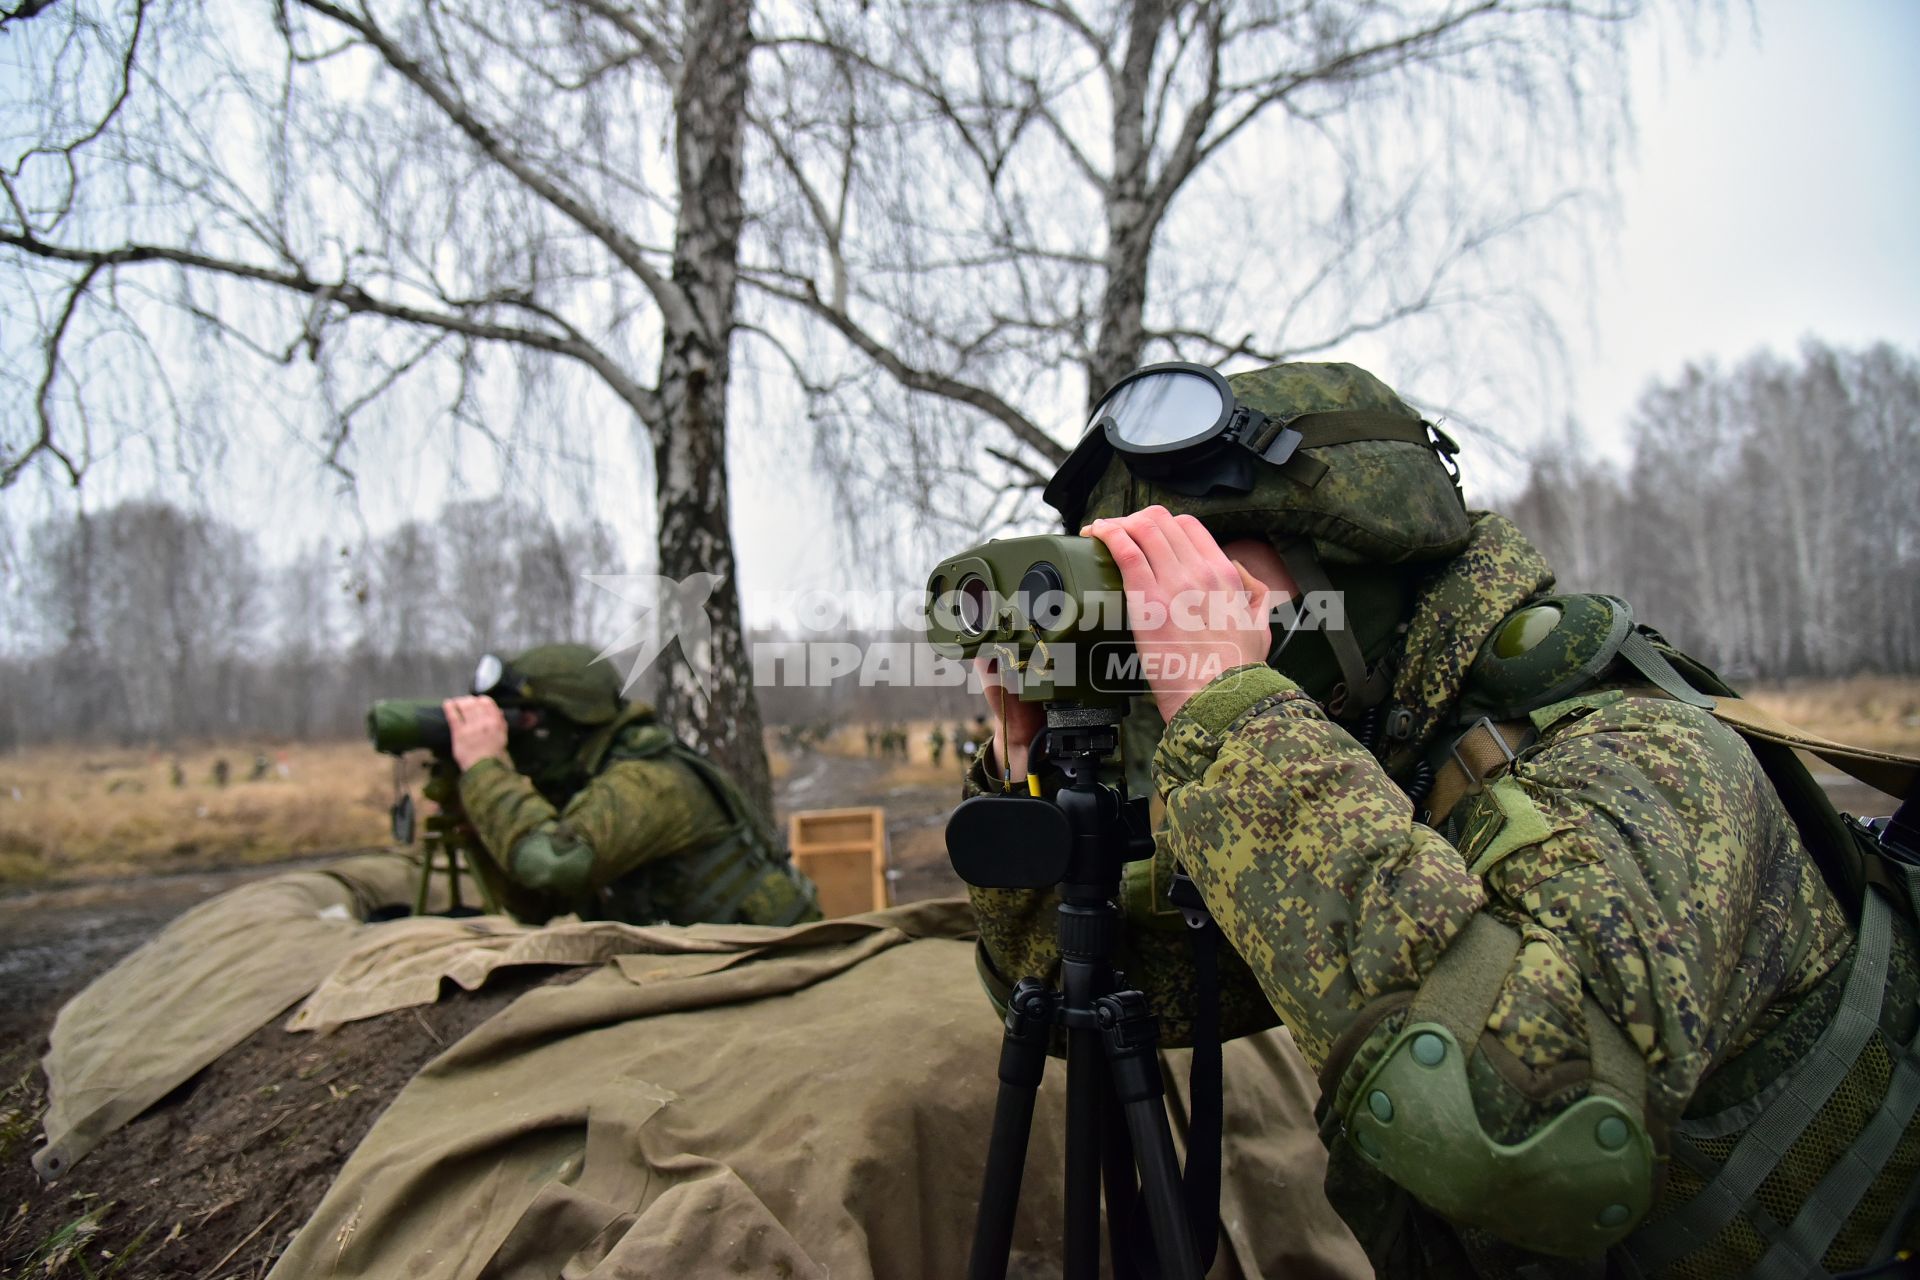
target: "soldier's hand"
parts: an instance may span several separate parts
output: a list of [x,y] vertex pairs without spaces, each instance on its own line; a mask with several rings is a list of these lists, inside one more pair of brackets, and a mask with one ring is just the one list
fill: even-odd
[[507,756],[508,726],[503,713],[489,696],[469,696],[445,700],[442,707],[449,723],[453,758],[463,771],[484,759]]
[[992,727],[991,743],[981,749],[988,751],[988,772],[997,777],[1003,771],[1014,779],[1023,780],[1027,774],[1029,746],[1045,724],[1044,712],[1039,704],[1023,702],[1003,685],[991,659],[982,657],[974,661],[988,704]]
[[[1231,557],[1195,516],[1174,516],[1157,504],[1120,518],[1095,521],[1081,531],[1105,544],[1122,575],[1128,617],[1142,666],[1163,719],[1169,722],[1187,700],[1227,669],[1265,660],[1272,644],[1268,617],[1292,585],[1272,548],[1255,540],[1235,540]],[[1237,557],[1259,558],[1259,577]]]

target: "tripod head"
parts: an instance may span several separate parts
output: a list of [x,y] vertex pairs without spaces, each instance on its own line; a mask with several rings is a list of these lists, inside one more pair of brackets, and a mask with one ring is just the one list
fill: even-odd
[[1154,849],[1144,797],[1128,799],[1121,788],[1100,781],[1100,768],[1118,752],[1121,709],[1056,701],[1046,704],[1045,759],[1067,779],[1051,799],[1032,796],[977,796],[962,802],[950,816],[946,831],[949,855],[956,872],[971,886],[990,888],[1044,888],[1060,885],[1065,897],[1105,898],[1116,892],[1124,863],[1150,857]]

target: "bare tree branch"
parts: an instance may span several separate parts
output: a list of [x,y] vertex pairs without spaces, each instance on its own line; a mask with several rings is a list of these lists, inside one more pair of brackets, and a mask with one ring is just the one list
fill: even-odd
[[385,62],[418,88],[463,133],[491,159],[607,248],[648,290],[672,326],[686,328],[699,324],[697,313],[686,295],[647,261],[644,248],[602,214],[588,206],[514,153],[494,131],[481,122],[458,98],[380,30],[370,17],[353,14],[325,0],[298,0],[303,6],[355,31],[379,52]]
[[634,381],[598,347],[576,336],[471,319],[453,312],[440,312],[376,297],[350,281],[317,281],[301,271],[286,271],[218,258],[169,246],[130,244],[107,250],[77,248],[48,244],[31,235],[0,229],[0,242],[40,258],[84,265],[91,270],[161,262],[281,288],[354,313],[372,314],[485,340],[511,343],[570,357],[590,368],[645,421],[658,416],[656,393]]
[[1007,428],[1021,443],[1055,464],[1064,461],[1068,451],[997,393],[945,374],[912,365],[857,323],[850,315],[825,304],[809,281],[799,288],[776,283],[765,272],[743,271],[743,280],[764,293],[804,307],[835,330],[905,386],[977,408]]

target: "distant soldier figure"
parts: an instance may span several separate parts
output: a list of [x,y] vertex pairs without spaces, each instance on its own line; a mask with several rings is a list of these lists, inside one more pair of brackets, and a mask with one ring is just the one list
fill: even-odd
[[255,782],[265,780],[270,772],[271,765],[268,757],[264,751],[256,751],[248,781]]
[[928,736],[929,751],[931,762],[936,767],[940,764],[947,738],[939,725],[935,723]]
[[223,788],[227,786],[230,778],[230,767],[227,760],[223,757],[215,760],[212,773],[213,784],[217,787]]
[[181,761],[176,758],[170,763],[170,777],[171,785],[176,789],[184,788],[186,784],[186,775]]
[[784,845],[728,775],[657,722],[652,707],[623,699],[619,673],[588,646],[560,644],[534,648],[506,665],[495,689],[508,703],[507,710],[485,693],[445,702],[461,806],[482,847],[468,849],[475,872],[514,916],[535,923],[566,913],[632,922],[788,924],[820,917],[814,885],[792,865]]
[[875,757],[878,749],[879,731],[870,725],[865,730],[866,751],[869,758]]
[[951,727],[950,738],[954,749],[956,760],[964,770],[971,762],[975,749],[963,724],[956,721]]

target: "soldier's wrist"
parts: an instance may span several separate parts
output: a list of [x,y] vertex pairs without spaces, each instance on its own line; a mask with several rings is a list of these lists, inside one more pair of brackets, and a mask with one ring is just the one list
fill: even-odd
[[1255,663],[1229,669],[1191,696],[1169,722],[1169,732],[1183,723],[1192,725],[1216,740],[1258,703],[1298,689],[1294,682],[1263,664]]
[[1169,723],[1154,754],[1153,769],[1157,788],[1164,796],[1175,787],[1202,776],[1215,757],[1225,736],[1241,721],[1265,707],[1292,697],[1305,697],[1294,682],[1262,664],[1250,664],[1225,671],[1186,703]]

